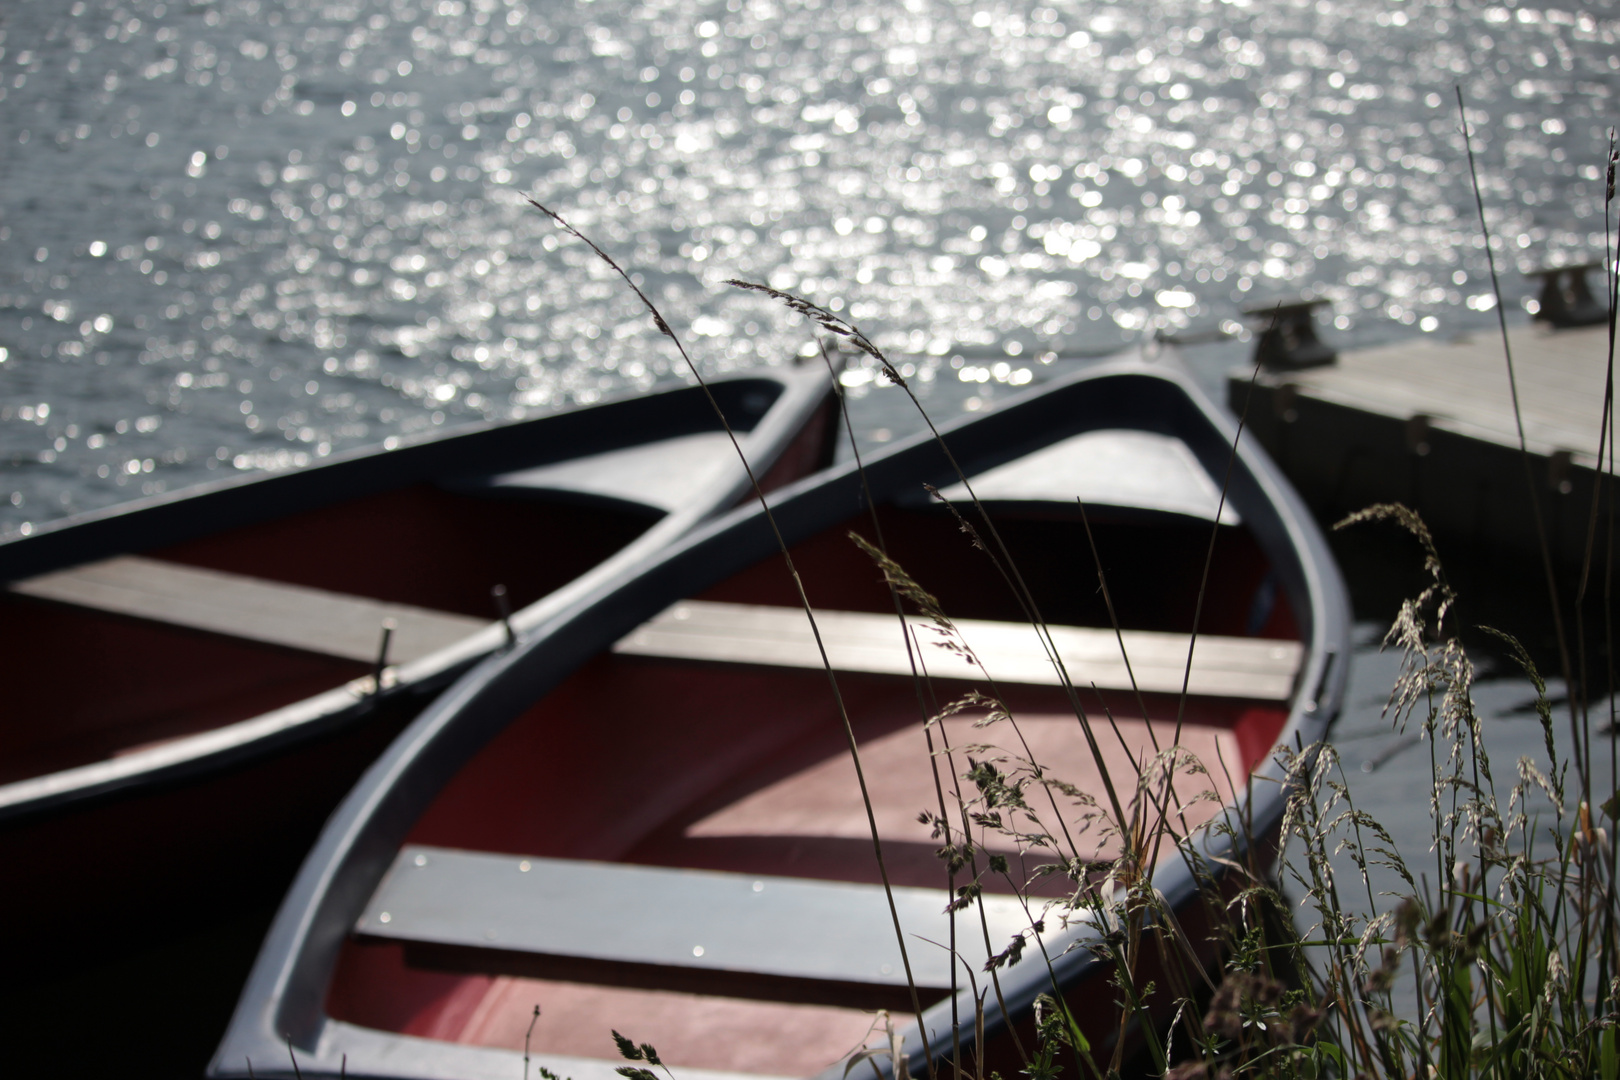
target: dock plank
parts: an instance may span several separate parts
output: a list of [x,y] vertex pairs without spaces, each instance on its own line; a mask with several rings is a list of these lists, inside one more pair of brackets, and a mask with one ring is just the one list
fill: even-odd
[[[1443,430],[1515,448],[1519,440],[1501,342],[1495,335],[1480,334],[1452,342],[1422,341],[1343,353],[1335,364],[1313,370],[1266,374],[1268,384],[1291,384],[1300,394],[1333,404],[1404,420],[1420,414]],[[1599,441],[1599,425],[1606,372],[1607,328],[1599,327],[1551,332],[1536,325],[1509,330],[1526,441],[1532,451],[1543,454],[1568,450],[1581,465],[1595,465]]]
[[[1390,397],[1404,394],[1426,399],[1424,405],[1438,405],[1465,419],[1470,414],[1500,426],[1512,426],[1511,409],[1502,407],[1511,398],[1505,371],[1481,371],[1477,367],[1455,364],[1391,365],[1376,367],[1369,365],[1365,371],[1346,370],[1340,385],[1355,387],[1358,392]],[[1561,426],[1580,421],[1589,414],[1589,387],[1579,391],[1558,387],[1538,386],[1534,393],[1521,384],[1521,397],[1528,421],[1550,421]],[[1537,372],[1528,372],[1526,378],[1539,377]]]

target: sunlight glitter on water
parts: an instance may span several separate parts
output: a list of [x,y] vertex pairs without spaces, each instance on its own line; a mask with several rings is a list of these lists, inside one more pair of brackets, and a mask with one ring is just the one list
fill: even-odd
[[[1462,329],[1492,318],[1452,93],[1459,82],[1470,103],[1493,223],[1509,267],[1601,253],[1604,131],[1616,66],[1613,19],[1552,9],[1320,2],[1269,5],[1163,0],[1138,5],[738,0],[543,4],[473,0],[170,4],[86,0],[13,9],[0,38],[0,384],[0,530],[248,469],[292,467],[393,435],[565,406],[682,374],[623,287],[522,200],[529,193],[563,213],[634,271],[710,371],[785,361],[809,340],[803,324],[722,284],[734,275],[801,292],[852,318],[927,380],[963,384],[950,408],[975,407],[1040,372],[1043,354],[1100,354],[1160,329],[1215,327],[1267,298],[1309,291],[1330,297],[1341,343]],[[1514,302],[1528,286],[1507,274]]]

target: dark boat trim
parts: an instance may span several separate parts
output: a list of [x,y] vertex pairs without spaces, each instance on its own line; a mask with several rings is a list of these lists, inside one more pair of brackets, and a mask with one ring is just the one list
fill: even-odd
[[[249,1058],[257,1075],[289,1075],[288,1042],[296,1049],[303,1074],[338,1074],[342,1053],[352,1074],[421,1077],[505,1075],[515,1055],[357,1028],[326,1017],[322,1004],[339,949],[423,808],[469,759],[506,724],[586,661],[656,613],[778,550],[763,513],[750,504],[690,534],[671,550],[600,584],[511,653],[492,658],[464,676],[398,738],[335,812],[283,902],[209,1072],[214,1076],[246,1076]],[[1218,409],[1180,370],[1132,361],[1099,365],[1035,389],[987,413],[941,426],[953,453],[971,474],[1071,433],[1097,427],[1132,427],[1175,435],[1185,441],[1213,477],[1225,476],[1238,422]],[[1308,651],[1281,741],[1317,741],[1343,702],[1350,626],[1348,596],[1324,539],[1301,503],[1257,444],[1240,440],[1227,495],[1273,563],[1300,620]],[[851,465],[788,487],[769,500],[789,545],[858,512],[863,506],[861,478]],[[938,446],[923,434],[867,462],[867,480],[880,502],[926,478],[941,488],[956,479]],[[1024,1010],[1048,984],[1044,969],[1031,962],[1004,973],[1001,985],[1010,1010]],[[1154,881],[1175,906],[1193,896],[1193,882],[1178,860],[1157,868]],[[1253,811],[1258,835],[1274,826],[1283,811],[1280,785],[1261,783]],[[936,1052],[950,1043],[950,1000],[924,1013]],[[611,1063],[547,1058],[548,1065],[571,1070],[575,1080],[611,1076]],[[1063,978],[1076,977],[1093,961],[1082,946],[1056,961]],[[915,1072],[924,1069],[921,1041],[914,1026],[905,1039]],[[1005,1019],[992,1011],[986,1033],[1003,1028]],[[1281,778],[1274,763],[1256,775]],[[1210,837],[1210,850],[1222,850],[1226,841]],[[1069,933],[1076,941],[1088,931],[1081,925]]]
[[[370,448],[349,452],[313,467],[286,473],[235,478],[49,523],[32,534],[0,543],[0,581],[11,581],[111,556],[141,551],[425,481],[447,481],[488,472],[493,461],[505,472],[720,428],[701,387],[683,387],[662,392],[619,397],[601,404],[513,424],[481,424],[408,442],[393,449]],[[375,703],[369,687],[342,686],[252,718],[107,760],[0,785],[0,825],[215,772],[363,722]],[[825,369],[806,367],[751,372],[710,381],[750,460],[768,467],[782,457],[816,409],[830,399],[830,381]],[[512,628],[521,639],[584,596],[665,548],[677,537],[744,498],[752,490],[746,472],[733,464],[679,510],[666,514],[626,547],[582,576],[511,615]],[[431,693],[507,643],[504,627],[496,623],[398,669],[384,695]],[[775,390],[763,409],[750,408],[749,396]]]
[[[446,480],[489,473],[492,460],[505,472],[623,448],[654,440],[720,429],[700,387],[683,386],[644,393],[628,392],[593,405],[512,423],[485,422],[344,452],[304,468],[268,474],[248,474],[169,492],[37,525],[27,536],[15,532],[0,539],[0,581],[11,581],[115,555],[166,546],[206,533],[239,527],[426,480]],[[752,433],[767,410],[747,410],[743,400],[752,388],[787,388],[825,378],[812,368],[750,372],[711,380],[710,388],[738,431]]]

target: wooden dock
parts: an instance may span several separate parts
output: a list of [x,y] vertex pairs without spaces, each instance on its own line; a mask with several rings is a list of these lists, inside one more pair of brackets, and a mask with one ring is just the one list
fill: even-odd
[[[1472,545],[1533,550],[1536,540],[1500,334],[1483,332],[1449,341],[1422,340],[1340,354],[1332,364],[1305,369],[1262,371],[1248,407],[1248,427],[1277,461],[1319,515],[1330,518],[1376,502],[1400,501],[1418,508],[1438,536]],[[1598,455],[1608,350],[1607,327],[1551,330],[1538,325],[1509,330],[1526,443],[1549,538],[1561,562],[1578,563],[1583,551]],[[1252,370],[1232,372],[1227,391],[1233,410],[1242,412]]]

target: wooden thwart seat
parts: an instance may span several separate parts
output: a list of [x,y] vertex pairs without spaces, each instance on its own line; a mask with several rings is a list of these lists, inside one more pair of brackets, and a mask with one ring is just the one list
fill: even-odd
[[366,663],[376,661],[384,619],[395,623],[388,654],[392,663],[410,662],[456,642],[488,625],[482,619],[134,556],[122,556],[12,583],[11,591],[49,601]]
[[[404,942],[407,961],[422,966],[782,1000],[910,1009],[909,992],[886,900],[877,886],[802,879],[483,853],[409,845],[401,851],[354,929],[362,940]],[[950,991],[951,959],[940,944],[951,940],[944,890],[896,888],[894,894],[917,987],[931,1001]],[[999,951],[1030,924],[1021,904],[1011,897],[984,897],[991,945]],[[957,922],[961,958],[978,972],[987,957],[976,911]]]
[[[801,609],[683,600],[616,643],[616,653],[664,658],[819,669],[823,664],[808,622]],[[1194,651],[1188,689],[1191,694],[1281,701],[1289,699],[1304,652],[1303,644],[1291,641],[1199,635]],[[822,610],[816,614],[829,661],[835,670],[910,676],[912,667],[894,615]],[[1060,680],[1030,625],[980,620],[956,620],[960,634],[989,675],[1001,682],[1057,686]],[[1113,630],[1052,625],[1050,632],[1073,685],[1127,690],[1132,685]],[[1188,634],[1126,630],[1122,636],[1137,687],[1144,692],[1180,693],[1188,652]],[[929,624],[917,621],[917,638],[926,645],[919,658],[931,677],[982,680],[984,673],[955,651],[929,645],[940,640]]]

